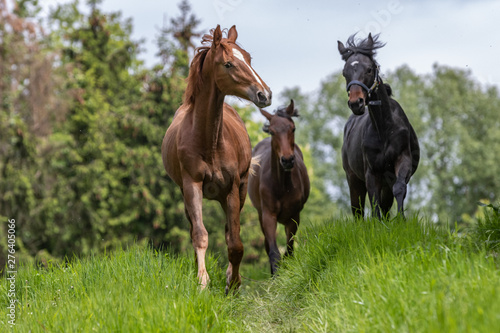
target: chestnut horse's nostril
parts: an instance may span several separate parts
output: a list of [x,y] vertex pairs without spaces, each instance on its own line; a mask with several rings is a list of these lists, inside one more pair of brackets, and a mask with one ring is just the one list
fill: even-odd
[[265,104],[267,104],[268,98],[263,92],[259,91],[257,94],[258,99],[260,103]]

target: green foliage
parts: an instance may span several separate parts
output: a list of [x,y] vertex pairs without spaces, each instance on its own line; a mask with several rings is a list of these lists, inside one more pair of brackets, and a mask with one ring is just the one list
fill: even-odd
[[487,250],[493,251],[494,255],[498,255],[498,252],[500,248],[500,205],[487,204],[479,202],[478,205],[484,208],[482,216],[477,219],[477,224],[473,229],[476,237],[476,241],[480,244],[484,244]]

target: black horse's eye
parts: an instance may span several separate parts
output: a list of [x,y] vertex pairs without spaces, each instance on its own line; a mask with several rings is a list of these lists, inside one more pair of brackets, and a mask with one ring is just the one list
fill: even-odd
[[225,68],[229,68],[233,67],[233,64],[231,62],[228,62],[224,63],[224,65]]
[[367,73],[370,74],[372,73],[372,68],[371,67],[367,69]]

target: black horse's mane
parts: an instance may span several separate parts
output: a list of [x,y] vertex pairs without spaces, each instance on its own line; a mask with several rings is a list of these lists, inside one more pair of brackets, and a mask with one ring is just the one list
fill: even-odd
[[375,34],[370,40],[370,36],[362,40],[355,40],[356,34],[352,34],[348,39],[346,44],[347,44],[345,48],[341,54],[343,60],[345,61],[352,55],[358,53],[365,55],[369,57],[373,60],[374,55],[376,54],[376,50],[385,46],[385,43],[378,40],[380,34]]

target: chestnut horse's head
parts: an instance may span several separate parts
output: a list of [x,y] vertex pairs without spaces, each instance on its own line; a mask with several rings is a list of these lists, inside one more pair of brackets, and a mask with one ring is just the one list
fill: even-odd
[[372,37],[371,32],[368,37],[357,44],[354,41],[355,35],[350,36],[347,42],[347,48],[342,42],[338,41],[338,49],[344,61],[346,62],[343,71],[343,76],[345,77],[347,85],[346,88],[349,96],[348,105],[352,112],[357,115],[362,115],[370,95],[377,86],[379,82],[378,70],[379,66],[373,57],[377,49],[386,45],[378,41],[378,35]]
[[264,127],[264,131],[271,134],[271,143],[273,152],[279,159],[281,165],[285,171],[291,171],[294,165],[295,159],[294,150],[295,152],[295,143],[294,139],[295,125],[291,117],[298,117],[298,112],[294,107],[294,103],[292,99],[289,106],[285,108],[278,109],[274,115],[272,115],[266,111],[261,109],[261,112],[270,123]]
[[[192,66],[188,80],[193,88],[193,92],[185,91],[189,98],[194,98],[196,94],[196,86],[200,86],[202,77],[212,77],[216,84],[218,89],[225,95],[233,95],[250,101],[259,107],[264,107],[270,105],[272,100],[272,93],[270,89],[251,66],[251,58],[248,52],[235,43],[238,36],[236,26],[232,26],[227,33],[227,38],[223,38],[223,34],[219,24],[215,29],[211,30],[211,34],[207,34],[203,36],[202,43],[207,45],[197,49],[197,53],[193,59]],[[198,66],[198,70],[193,70],[193,66]]]

